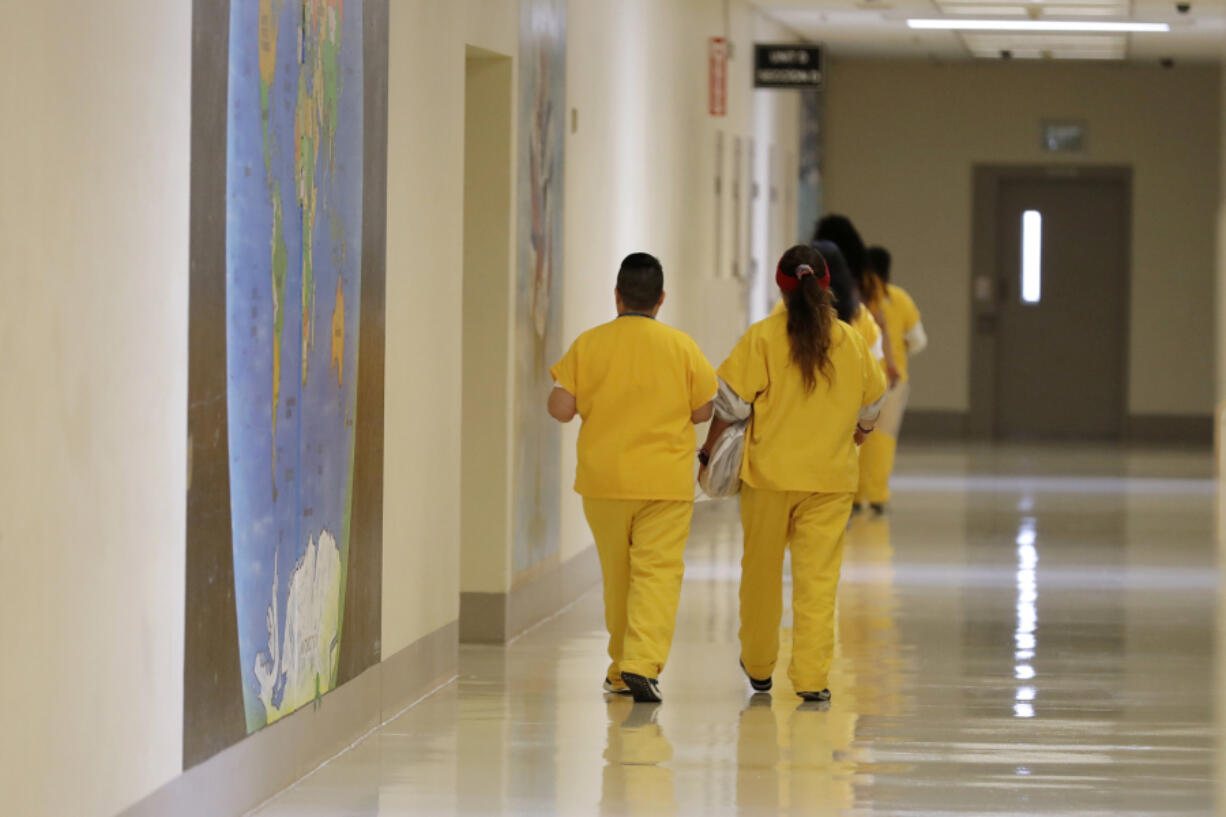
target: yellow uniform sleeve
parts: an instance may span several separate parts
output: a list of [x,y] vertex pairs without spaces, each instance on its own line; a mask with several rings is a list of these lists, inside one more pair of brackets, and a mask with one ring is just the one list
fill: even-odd
[[767,388],[769,381],[765,356],[756,346],[753,332],[747,332],[741,339],[731,353],[718,370],[718,375],[744,402],[751,403]]
[[577,353],[577,340],[569,349],[562,359],[551,368],[550,372],[555,383],[573,396],[577,396],[577,372],[578,368]]
[[717,377],[714,368],[699,348],[696,343],[691,345],[691,396],[691,410],[696,411],[714,398],[718,390]]
[[864,390],[861,400],[861,408],[870,406],[882,398],[887,388],[887,383],[883,367],[874,359],[862,337],[857,333],[852,333],[861,357],[862,377],[864,385]]

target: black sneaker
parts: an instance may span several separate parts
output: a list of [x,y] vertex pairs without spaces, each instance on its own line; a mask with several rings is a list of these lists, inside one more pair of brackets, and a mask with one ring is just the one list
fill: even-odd
[[757,679],[751,676],[742,661],[740,663],[741,668],[750,682],[752,689],[756,692],[770,692],[773,686],[773,680],[770,676],[764,679]]
[[810,702],[825,703],[831,701],[831,693],[829,689],[824,689],[818,692],[800,691],[796,693],[805,701]]
[[884,503],[871,503],[870,507],[875,517],[880,517],[885,515],[886,507]]
[[613,684],[611,680],[606,677],[603,682],[602,688],[605,693],[620,695],[628,695],[632,694],[630,689],[627,687],[618,687]]
[[856,502],[852,504],[851,512],[851,516],[856,516],[863,512],[863,506],[860,502]]
[[636,674],[622,672],[622,679],[627,685],[636,702],[642,703],[661,702],[662,698],[657,679],[652,679]]

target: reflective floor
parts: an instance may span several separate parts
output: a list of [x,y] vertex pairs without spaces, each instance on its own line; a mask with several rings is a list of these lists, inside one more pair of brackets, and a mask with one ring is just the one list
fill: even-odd
[[1212,460],[1203,454],[1062,449],[933,448],[907,452],[900,460],[895,500],[886,519],[855,518],[850,528],[841,593],[832,703],[826,711],[793,696],[781,660],[774,696],[751,696],[737,666],[737,582],[740,539],[735,502],[707,503],[696,514],[674,653],[662,680],[663,705],[639,705],[601,695],[598,684],[605,664],[599,595],[594,593],[506,648],[463,648],[460,679],[409,711],[259,811],[266,817],[481,814],[643,815],[798,814],[913,815],[972,814],[1213,814],[1213,645],[1216,610]]

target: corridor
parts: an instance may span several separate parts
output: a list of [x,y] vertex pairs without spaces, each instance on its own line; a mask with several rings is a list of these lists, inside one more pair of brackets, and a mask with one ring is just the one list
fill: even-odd
[[773,696],[751,696],[737,665],[737,589],[740,534],[735,502],[706,503],[696,513],[674,651],[662,680],[665,703],[651,706],[600,694],[604,637],[598,590],[505,647],[462,647],[459,681],[443,687],[256,812],[261,817],[337,817],[503,813],[529,815],[916,814],[1210,814],[1213,810],[1213,667],[1216,596],[1212,460],[1200,451],[935,446],[910,448],[900,460],[896,497],[888,518],[854,518],[847,541],[837,629],[839,642],[828,712],[793,697],[781,660]]

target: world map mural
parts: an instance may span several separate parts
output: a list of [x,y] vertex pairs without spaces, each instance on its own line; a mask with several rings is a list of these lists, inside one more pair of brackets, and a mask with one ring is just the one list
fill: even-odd
[[387,0],[195,0],[193,66],[192,260],[189,366],[189,440],[191,460],[188,503],[184,729],[184,759],[186,767],[322,698],[380,658],[386,191]]

